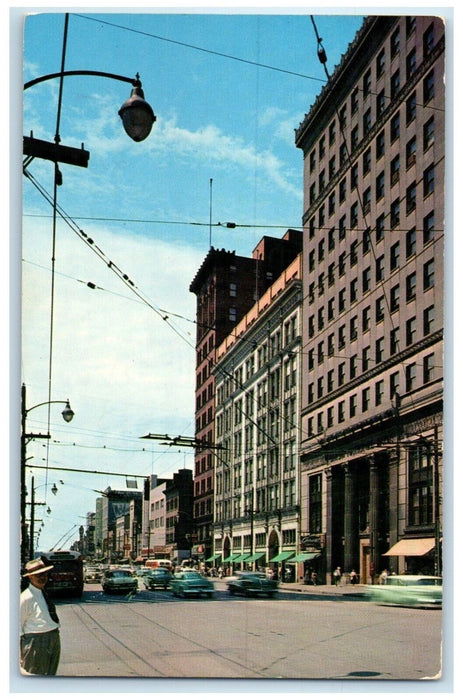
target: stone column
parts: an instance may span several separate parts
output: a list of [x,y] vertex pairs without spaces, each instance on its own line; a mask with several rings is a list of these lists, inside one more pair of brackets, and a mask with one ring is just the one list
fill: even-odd
[[345,501],[344,520],[344,552],[343,573],[349,573],[355,565],[356,553],[355,549],[358,538],[358,523],[357,504],[355,494],[355,474],[354,469],[349,463],[344,466]]
[[369,466],[369,508],[370,542],[370,557],[371,561],[370,570],[372,576],[379,574],[380,560],[381,553],[378,548],[379,504],[380,493],[379,486],[378,466],[373,455],[367,459]]
[[333,570],[333,542],[332,501],[332,469],[325,469],[326,487],[326,540],[325,544],[326,564],[326,583],[331,583],[331,574]]

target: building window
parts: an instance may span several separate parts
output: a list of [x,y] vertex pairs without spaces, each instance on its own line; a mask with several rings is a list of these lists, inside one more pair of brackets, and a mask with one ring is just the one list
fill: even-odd
[[357,112],[359,104],[358,98],[359,90],[357,86],[355,86],[351,94],[351,115],[355,114]]
[[390,89],[391,99],[394,99],[398,94],[400,90],[400,73],[399,68],[392,76],[390,82]]
[[385,52],[384,48],[382,49],[381,49],[376,59],[376,77],[377,79],[383,75],[385,71]]
[[370,306],[366,306],[362,311],[362,332],[364,333],[368,331],[370,327]]
[[344,422],[345,418],[345,402],[341,400],[338,404],[338,423],[340,423]]
[[380,200],[384,197],[385,193],[385,174],[383,170],[376,178],[376,201]]
[[400,200],[398,197],[391,205],[390,215],[391,229],[397,227],[400,223]]
[[336,124],[334,119],[330,124],[329,129],[329,144],[331,145],[335,142],[336,136]]
[[369,387],[362,389],[362,412],[366,412],[368,410],[370,401],[370,389]]
[[339,364],[338,369],[338,386],[343,386],[345,382],[345,363],[343,362]]
[[325,138],[323,135],[320,139],[319,144],[319,156],[320,160],[322,160],[325,154]]
[[416,317],[406,320],[406,345],[409,346],[413,344],[416,340],[417,330]]
[[363,96],[364,100],[367,97],[371,90],[371,70],[369,67],[365,73],[363,77]]
[[435,322],[435,318],[434,307],[435,306],[431,305],[424,310],[423,315],[423,333],[425,336],[430,334],[434,332]]
[[376,102],[377,118],[379,118],[384,111],[385,109],[386,103],[385,92],[383,88],[378,94],[376,98]]
[[400,112],[398,112],[391,118],[390,125],[390,139],[392,144],[400,135]]
[[396,242],[395,244],[391,246],[390,251],[390,270],[391,272],[399,267],[400,242]]
[[416,254],[416,228],[414,227],[408,231],[406,235],[406,257],[408,258]]
[[391,160],[390,173],[390,181],[391,187],[399,181],[400,177],[400,154],[398,154]]
[[372,119],[371,114],[371,110],[369,107],[364,114],[363,117],[363,133],[364,137],[366,136],[371,129]]
[[370,172],[371,168],[371,149],[369,148],[364,152],[363,157],[363,175],[364,177]]
[[363,194],[363,209],[364,213],[369,213],[371,209],[371,188],[367,187]]
[[382,214],[377,218],[376,223],[376,242],[377,242],[381,241],[384,237],[385,229],[385,216],[386,215]]
[[344,202],[346,198],[347,187],[346,186],[346,180],[345,178],[340,182],[339,187],[339,200],[340,204]]
[[371,278],[371,268],[369,267],[365,269],[364,269],[362,273],[362,292],[365,293],[369,291],[370,290]]
[[400,334],[399,328],[395,328],[390,331],[390,354],[391,356],[395,354],[399,351],[399,332]]
[[400,27],[397,27],[391,36],[390,43],[390,53],[391,59],[398,55],[400,50]]
[[355,189],[358,185],[358,173],[359,169],[358,167],[358,163],[357,163],[351,168],[350,175],[350,181],[351,191]]
[[416,48],[413,48],[409,53],[406,58],[406,74],[408,79],[415,73],[416,69]]
[[407,215],[414,211],[416,207],[416,182],[412,182],[407,188],[406,193],[406,211]]
[[425,151],[430,148],[434,141],[434,118],[432,117],[424,124],[423,131],[423,147]]
[[347,106],[344,104],[341,108],[339,114],[340,126],[342,132],[346,127],[347,121]]
[[340,165],[341,167],[347,162],[348,158],[348,154],[347,147],[345,143],[342,143],[340,147],[339,155],[340,159]]
[[355,149],[358,144],[359,140],[359,132],[358,125],[355,125],[353,129],[351,131],[351,152]]
[[423,265],[423,281],[424,291],[434,286],[434,259],[432,259]]
[[434,26],[432,22],[423,35],[423,53],[426,58],[432,51],[434,47]]
[[382,403],[384,394],[384,380],[380,380],[376,382],[375,387],[375,405],[379,407]]
[[433,381],[434,377],[434,354],[431,354],[424,357],[423,362],[423,383],[425,384]]
[[310,170],[311,174],[315,169],[316,163],[316,157],[315,150],[313,150],[310,154],[309,158]]
[[390,374],[389,385],[390,392],[389,396],[390,400],[394,400],[394,397],[399,394],[400,380],[400,376],[398,371]]
[[433,458],[432,451],[428,445],[419,445],[408,450],[408,458],[409,504],[408,512],[409,526],[421,526],[433,524]]
[[407,169],[415,164],[416,160],[416,137],[414,136],[406,143],[406,163]]
[[435,91],[434,90],[434,72],[432,69],[425,77],[423,81],[423,100],[424,104],[430,101],[434,96]]
[[230,283],[229,290],[230,297],[236,297],[237,293],[237,287],[236,283]]
[[398,310],[400,305],[400,285],[398,284],[391,288],[390,297],[390,307],[391,312],[394,312]]
[[432,211],[423,219],[423,244],[425,245],[434,239],[434,211]]
[[406,366],[406,391],[409,392],[415,389],[416,385],[416,363],[412,363]]
[[384,156],[385,150],[385,137],[384,130],[379,133],[379,134],[376,139],[376,158],[379,159],[383,156]]
[[384,280],[385,272],[385,268],[384,255],[380,255],[376,260],[376,283],[378,283]]
[[434,190],[435,179],[434,170],[434,165],[429,166],[424,172],[423,177],[423,196],[426,197],[431,194]]
[[351,356],[350,361],[350,379],[354,379],[356,377],[357,371],[357,355],[355,354]]
[[376,364],[377,364],[381,363],[384,359],[384,349],[385,351],[384,342],[384,337],[383,337],[376,340],[375,355],[375,360]]
[[229,310],[229,320],[233,322],[236,322],[237,318],[237,309],[234,307],[230,307]]
[[406,119],[407,125],[411,123],[416,117],[416,91],[406,100]]
[[407,16],[406,19],[406,35],[408,39],[416,30],[416,17],[414,16]]
[[384,296],[383,295],[376,299],[376,322],[377,324],[384,320],[385,302]]
[[322,474],[316,474],[316,475],[309,477],[309,531],[312,533],[322,533]]
[[416,298],[416,273],[412,273],[406,277],[406,301],[408,302]]
[[371,347],[367,346],[362,349],[362,371],[364,372],[368,370],[369,364],[369,356],[370,348]]
[[355,394],[350,396],[349,401],[349,414],[351,418],[355,416],[356,415],[357,405],[357,395]]

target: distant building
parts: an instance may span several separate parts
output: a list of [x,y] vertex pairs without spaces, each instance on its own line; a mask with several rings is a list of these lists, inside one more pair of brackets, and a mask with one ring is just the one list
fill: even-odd
[[295,579],[300,528],[299,451],[300,384],[301,362],[302,254],[299,254],[244,316],[218,348],[214,373],[216,388],[215,440],[218,447],[215,457],[214,562],[229,570],[270,566],[277,570],[284,569]]
[[445,26],[439,17],[413,16],[368,17],[296,133],[296,144],[304,153],[303,339],[301,435],[302,539],[318,544],[320,573],[327,576],[339,565],[346,573],[354,568],[367,583],[382,569],[439,572],[442,513],[444,215],[445,126]]
[[[196,378],[195,439],[212,446],[214,437],[214,405],[215,387],[213,371],[216,350],[228,334],[266,290],[302,249],[302,233],[291,229],[280,239],[264,236],[250,258],[238,256],[234,252],[211,248],[190,286],[190,291],[197,296]],[[213,550],[213,512],[214,492],[213,449],[196,449],[194,475],[194,526],[198,546],[202,547],[203,556],[209,559]]]

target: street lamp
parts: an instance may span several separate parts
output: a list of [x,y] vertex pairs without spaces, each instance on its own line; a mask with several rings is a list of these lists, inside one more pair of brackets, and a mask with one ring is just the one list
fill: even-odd
[[[21,529],[21,564],[24,565],[27,558],[27,535],[26,512],[26,497],[27,493],[26,484],[26,445],[28,440],[36,438],[41,438],[50,439],[50,434],[42,434],[26,433],[26,419],[28,414],[33,410],[41,406],[58,403],[66,405],[62,413],[63,419],[68,423],[73,419],[74,413],[70,406],[69,400],[63,401],[48,401],[37,404],[29,408],[26,408],[26,386],[22,383],[21,392],[21,441],[20,474],[20,507]],[[57,489],[55,484],[53,491],[54,495]]]

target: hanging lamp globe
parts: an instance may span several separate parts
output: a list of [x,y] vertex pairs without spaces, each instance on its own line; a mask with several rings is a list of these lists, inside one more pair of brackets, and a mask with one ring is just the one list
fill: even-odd
[[139,142],[145,140],[150,133],[153,123],[157,120],[151,107],[144,99],[144,94],[138,74],[137,74],[131,94],[128,100],[126,100],[118,112],[122,120],[125,131],[134,141]]

